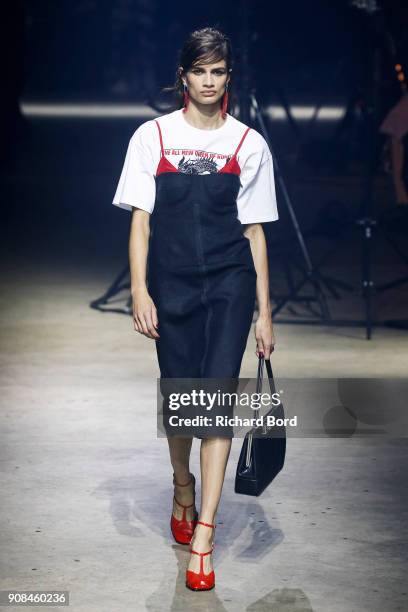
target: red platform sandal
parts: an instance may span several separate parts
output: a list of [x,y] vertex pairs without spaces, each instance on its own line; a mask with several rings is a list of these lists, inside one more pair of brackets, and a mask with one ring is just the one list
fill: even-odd
[[186,518],[186,509],[195,505],[195,478],[192,473],[190,479],[187,483],[181,484],[177,482],[173,473],[173,484],[180,486],[186,486],[193,482],[194,488],[194,500],[192,504],[188,505],[181,504],[174,495],[174,499],[179,506],[183,508],[182,518],[179,521],[172,512],[170,527],[171,525],[171,531],[176,542],[180,544],[190,544],[198,518],[198,514],[195,510],[194,519],[187,521]]
[[[200,556],[200,569],[199,573],[194,572],[191,570],[186,569],[186,585],[190,590],[198,591],[211,590],[215,585],[215,574],[213,569],[209,574],[204,574],[204,564],[203,557],[212,553],[214,548],[214,543],[212,543],[211,550],[201,553],[193,550],[190,543],[190,552]],[[197,523],[214,529],[217,527],[212,524],[208,524],[198,520]]]

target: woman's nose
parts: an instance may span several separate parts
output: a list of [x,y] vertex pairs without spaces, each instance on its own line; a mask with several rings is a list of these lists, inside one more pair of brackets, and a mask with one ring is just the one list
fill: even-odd
[[206,76],[204,80],[204,85],[209,87],[213,85],[213,80],[211,76]]

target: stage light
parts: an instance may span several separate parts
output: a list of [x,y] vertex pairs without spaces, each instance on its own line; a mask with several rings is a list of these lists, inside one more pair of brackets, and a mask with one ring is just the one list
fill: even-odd
[[[23,114],[28,117],[39,118],[91,118],[99,119],[104,118],[108,119],[153,118],[157,116],[157,112],[148,105],[138,104],[107,104],[100,103],[96,104],[70,103],[44,103],[22,102],[20,106]],[[346,108],[342,106],[325,106],[317,109],[316,121],[329,121],[342,119]],[[301,121],[312,119],[316,112],[316,107],[312,105],[291,105],[290,111],[294,119]],[[272,120],[283,121],[287,120],[287,115],[283,106],[277,105],[268,105],[265,110]]]

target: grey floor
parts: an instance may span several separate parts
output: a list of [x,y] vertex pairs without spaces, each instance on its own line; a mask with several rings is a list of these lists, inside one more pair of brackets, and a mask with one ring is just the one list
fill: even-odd
[[[26,260],[4,270],[1,292],[2,379],[1,386],[1,589],[69,590],[71,607],[75,612],[224,610],[288,612],[296,611],[345,612],[407,610],[407,439],[289,439],[284,470],[259,499],[238,495],[233,491],[235,468],[242,440],[234,440],[218,515],[214,558],[216,589],[206,593],[191,593],[183,583],[189,551],[172,540],[169,525],[172,498],[171,471],[166,440],[156,438],[155,387],[158,370],[153,342],[133,332],[130,317],[91,310],[88,303],[104,291],[120,265],[118,261],[97,270],[89,260],[72,267]],[[379,327],[369,343],[360,328],[276,325],[277,346],[272,360],[275,376],[301,376],[406,376],[408,351],[407,332]],[[253,376],[255,342],[251,331],[240,375]],[[194,441],[191,469],[199,477],[199,440]]]

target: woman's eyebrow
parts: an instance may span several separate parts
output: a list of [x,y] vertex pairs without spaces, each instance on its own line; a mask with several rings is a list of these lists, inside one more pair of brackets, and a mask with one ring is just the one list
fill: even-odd
[[[218,67],[214,68],[213,67],[212,71],[219,70],[225,70],[225,67],[221,66]],[[204,67],[200,66],[196,66],[191,69],[201,69]]]

